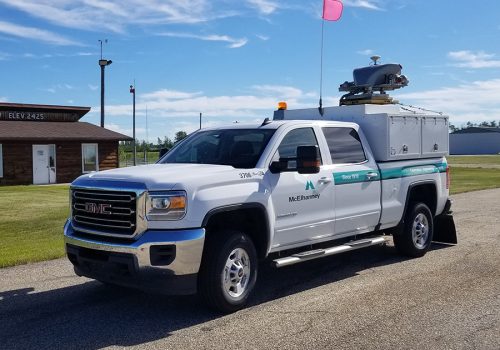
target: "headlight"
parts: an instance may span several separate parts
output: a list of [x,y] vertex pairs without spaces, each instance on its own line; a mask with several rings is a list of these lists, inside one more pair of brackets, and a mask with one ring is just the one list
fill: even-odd
[[182,191],[170,191],[168,192],[152,192],[148,193],[146,206],[147,220],[178,220],[183,218],[186,213],[186,193]]

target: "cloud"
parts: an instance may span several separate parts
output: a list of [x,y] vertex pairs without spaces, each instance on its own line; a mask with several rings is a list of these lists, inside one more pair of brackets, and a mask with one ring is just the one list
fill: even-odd
[[379,0],[344,0],[343,3],[345,6],[362,8],[372,10],[382,10]]
[[138,96],[144,100],[160,100],[183,99],[192,98],[202,94],[202,92],[193,92],[195,93],[187,92],[176,91],[174,90],[163,89],[148,93],[142,94]]
[[[299,89],[291,86],[269,85],[257,85],[250,87],[254,94],[208,96],[201,92],[188,92],[165,89],[149,92],[139,95],[136,104],[137,115],[144,115],[147,105],[148,113],[152,118],[158,117],[163,118],[196,117],[201,111],[204,116],[217,117],[243,118],[272,117],[272,113],[278,101],[286,98],[291,108],[313,107],[317,97],[317,93],[306,93]],[[125,105],[110,105],[106,107],[106,114],[112,116],[129,116],[133,107],[129,104]],[[100,109],[96,107],[91,109],[95,113]]]
[[258,10],[261,14],[265,15],[269,15],[276,11],[279,7],[278,3],[274,1],[266,0],[247,0],[248,5]]
[[271,38],[269,36],[263,35],[256,35],[257,38],[263,41],[267,41]]
[[98,90],[99,86],[91,84],[88,84],[88,88],[92,91],[94,91]]
[[73,53],[65,54],[61,53],[41,54],[26,53],[21,55],[20,57],[27,58],[38,59],[42,59],[58,57],[75,57],[90,56],[95,55],[95,56],[99,55],[97,53],[83,52],[76,52],[78,53]]
[[448,53],[448,57],[453,60],[457,62],[453,64],[453,66],[463,68],[473,68],[477,69],[484,68],[500,68],[500,60],[494,60],[495,54],[490,54],[483,51],[474,52],[467,50],[461,51],[453,51]]
[[6,97],[4,97],[0,96],[0,102],[8,102],[8,98]]
[[96,53],[88,52],[79,52],[74,55],[79,56],[88,56],[97,55]]
[[374,53],[375,52],[371,49],[367,49],[363,50],[357,51],[358,54],[363,55],[370,56],[368,55],[373,55]]
[[429,109],[443,112],[444,114],[449,115],[451,123],[464,123],[467,121],[475,121],[473,122],[498,120],[500,117],[500,102],[498,99],[498,91],[500,91],[500,79],[491,79],[493,80],[477,81],[459,85],[455,87],[446,87],[438,89],[395,95],[401,102],[414,104]]
[[[244,123],[250,123],[262,122],[266,117],[272,118],[278,102],[284,99],[288,102],[289,108],[308,108],[317,107],[318,96],[316,92],[305,92],[293,86],[264,84],[248,87],[249,92],[244,94],[209,96],[199,91],[180,91],[169,89],[161,89],[144,93],[137,96],[136,109],[137,125],[145,126],[146,107],[148,112],[149,128],[149,139],[154,141],[158,137],[168,136],[172,138],[176,131],[183,130],[189,133],[198,129],[199,113],[203,113],[202,123],[203,127],[214,126],[231,123],[237,121]],[[106,105],[107,127],[130,136],[131,132],[128,127],[132,113],[132,104],[127,104]],[[100,112],[99,106],[95,106],[87,116],[90,120],[95,119],[96,123]],[[325,105],[338,105],[338,97],[324,97]],[[144,139],[146,135],[138,133],[138,138]]]
[[66,90],[72,90],[75,88],[71,85],[66,83],[63,83],[59,84],[53,85],[47,88],[42,88],[39,90],[44,91],[51,93],[56,93],[57,91]]
[[293,87],[289,86],[273,85],[255,85],[251,88],[257,91],[264,95],[287,99],[294,99],[305,98],[316,97],[316,93],[305,93],[300,89]]
[[[133,135],[133,131],[132,128],[125,128],[122,126],[118,124],[114,123],[106,123],[105,128],[113,131],[129,136]],[[141,127],[136,127],[136,137],[140,138],[141,136],[146,134],[146,129]]]
[[[293,86],[263,84],[249,87],[252,93],[236,95],[208,96],[202,92],[190,92],[167,89],[162,89],[138,95],[136,109],[138,115],[144,115],[147,106],[150,116],[157,117],[169,117],[173,118],[187,116],[197,116],[201,111],[205,116],[222,117],[252,117],[261,116],[263,111],[272,112],[279,101],[285,99],[289,104],[290,108],[303,108],[316,106],[318,96],[317,92],[305,92]],[[124,105],[109,105],[106,109],[106,113],[114,116],[129,115],[133,107],[129,104]],[[338,97],[324,98],[333,104],[338,104]],[[99,109],[97,106],[91,109],[93,113],[97,113]]]
[[66,27],[99,32],[108,31],[119,33],[124,33],[129,25],[179,24],[191,24],[210,21],[214,19],[234,16],[237,12],[224,10],[214,10],[211,1],[207,0],[111,0],[104,1],[98,0],[0,0],[1,3],[47,21],[55,25]]
[[170,32],[163,32],[156,35],[171,37],[182,38],[195,39],[205,41],[216,41],[229,43],[228,48],[239,48],[243,46],[248,42],[248,38],[234,38],[227,35],[218,35],[214,34],[206,35],[202,35],[190,33]]
[[0,21],[0,33],[8,34],[9,35],[26,39],[45,42],[50,44],[64,46],[81,46],[82,44],[60,35],[49,31],[36,28],[23,26],[8,22]]

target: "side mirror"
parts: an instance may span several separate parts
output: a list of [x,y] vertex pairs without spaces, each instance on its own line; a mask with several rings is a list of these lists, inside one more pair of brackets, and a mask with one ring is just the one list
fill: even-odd
[[274,161],[270,164],[269,168],[271,172],[271,173],[275,174],[280,173],[287,169],[287,161],[283,161],[279,160],[281,161]]
[[314,145],[315,146],[301,146],[297,147],[297,169],[298,173],[303,174],[312,174],[319,173],[321,161],[320,158],[319,150],[318,146]]

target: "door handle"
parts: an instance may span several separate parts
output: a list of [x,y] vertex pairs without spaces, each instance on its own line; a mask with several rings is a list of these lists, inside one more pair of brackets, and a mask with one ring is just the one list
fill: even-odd
[[378,177],[378,173],[374,172],[370,172],[366,174],[367,179],[370,179],[368,180]]
[[322,177],[317,181],[321,184],[327,184],[331,182],[333,180],[330,178],[326,177]]

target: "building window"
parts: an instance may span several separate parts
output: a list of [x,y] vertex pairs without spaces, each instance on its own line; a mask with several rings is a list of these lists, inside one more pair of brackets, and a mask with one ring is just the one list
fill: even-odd
[[2,144],[0,144],[0,178],[3,178],[3,151]]
[[82,172],[87,173],[97,171],[99,170],[98,163],[98,144],[82,144]]

